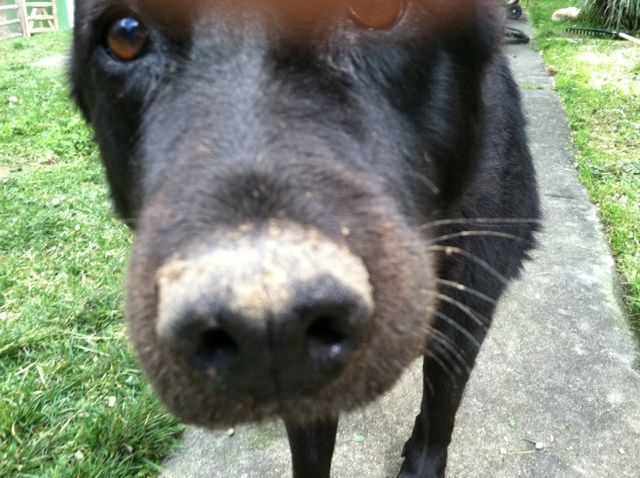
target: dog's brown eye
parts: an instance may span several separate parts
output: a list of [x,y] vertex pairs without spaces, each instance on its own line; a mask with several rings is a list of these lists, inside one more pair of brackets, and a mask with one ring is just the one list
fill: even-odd
[[143,51],[148,37],[148,29],[138,20],[132,17],[125,17],[114,22],[107,33],[106,44],[111,54],[117,59],[125,62],[129,62],[138,58]]
[[379,30],[388,29],[396,25],[401,18],[405,10],[406,0],[351,0],[349,6],[350,13],[355,23],[364,28]]

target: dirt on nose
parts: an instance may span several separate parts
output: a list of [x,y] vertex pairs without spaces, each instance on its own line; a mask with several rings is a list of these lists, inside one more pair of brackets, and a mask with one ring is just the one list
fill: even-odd
[[309,283],[316,277],[331,276],[346,289],[351,291],[365,306],[369,315],[374,312],[373,292],[368,272],[362,260],[351,252],[347,247],[325,237],[315,229],[307,229],[291,224],[272,224],[263,232],[245,235],[240,231],[229,234],[229,238],[213,246],[200,246],[197,252],[186,258],[176,257],[160,268],[157,274],[159,289],[159,312],[157,329],[161,331],[172,324],[177,311],[194,304],[205,304],[216,296],[225,300],[230,311],[259,321],[265,317],[279,314],[292,306],[293,296],[298,285]]

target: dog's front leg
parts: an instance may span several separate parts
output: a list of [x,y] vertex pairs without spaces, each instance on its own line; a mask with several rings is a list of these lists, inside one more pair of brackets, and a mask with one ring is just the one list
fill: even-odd
[[[448,451],[454,426],[456,414],[461,401],[466,384],[487,331],[493,312],[494,304],[481,302],[465,296],[468,292],[450,292],[446,295],[453,301],[441,305],[440,316],[433,324],[433,330],[439,332],[425,356],[423,369],[424,377],[423,396],[420,413],[416,419],[412,434],[403,451],[404,461],[398,478],[444,478]],[[455,304],[464,304],[475,316],[484,318],[484,322],[478,323]],[[471,290],[481,290],[481,287],[467,279],[463,281],[471,284]]]
[[335,445],[338,423],[338,417],[334,418],[302,425],[298,423],[286,420],[285,421],[291,452],[294,478],[330,478],[331,463]]

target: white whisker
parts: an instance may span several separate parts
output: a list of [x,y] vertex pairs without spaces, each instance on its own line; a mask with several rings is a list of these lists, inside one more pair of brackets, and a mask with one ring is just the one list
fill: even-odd
[[481,299],[493,305],[497,304],[496,300],[476,290],[459,283],[446,280],[442,279],[436,279],[437,283],[445,286],[453,288],[459,291],[468,293]]
[[440,357],[428,349],[425,354],[427,356],[437,364],[447,375],[450,380],[455,383],[457,382],[455,375],[451,370],[440,358]]
[[485,330],[488,330],[488,325],[490,324],[490,320],[480,314],[479,314],[461,302],[454,299],[444,294],[437,294],[436,296],[441,300],[450,304],[456,307],[463,312],[473,320],[481,327]]
[[448,255],[455,254],[460,255],[474,262],[489,272],[493,275],[504,284],[508,284],[508,279],[494,268],[490,264],[485,261],[466,251],[460,248],[452,246],[444,246],[430,245],[428,250],[443,252]]
[[418,173],[414,171],[407,171],[406,174],[417,179],[427,186],[431,191],[435,195],[439,195],[440,191],[438,187],[429,179],[425,175]]
[[431,240],[430,243],[435,244],[454,239],[469,237],[492,237],[513,240],[517,242],[528,243],[532,243],[532,241],[512,234],[493,231],[486,231],[475,230],[471,231],[464,231],[445,235],[437,237]]
[[[437,344],[447,349],[449,354],[456,358],[458,362],[462,365],[467,373],[471,373],[471,369],[463,355],[459,351],[455,346],[455,344],[444,334],[436,329],[433,329],[429,332],[433,334]],[[453,366],[453,359],[452,361],[451,361]],[[462,370],[459,371],[462,373]]]
[[478,349],[481,347],[481,343],[465,328],[460,324],[445,314],[437,310],[430,308],[431,312],[437,317],[445,322],[460,332],[464,336]]
[[541,224],[542,220],[537,219],[505,218],[462,218],[460,219],[450,219],[436,220],[423,225],[419,229],[423,231],[433,228],[450,225],[466,225],[483,224],[499,226],[505,225],[532,224]]

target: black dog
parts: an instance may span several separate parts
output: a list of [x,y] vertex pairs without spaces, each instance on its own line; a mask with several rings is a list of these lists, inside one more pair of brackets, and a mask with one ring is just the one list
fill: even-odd
[[129,328],[141,362],[160,397],[174,414],[186,422],[215,427],[279,416],[286,422],[296,478],[328,477],[339,412],[363,406],[391,387],[411,361],[424,354],[424,399],[413,433],[405,447],[401,477],[443,477],[456,410],[495,306],[508,280],[516,276],[532,242],[538,216],[538,200],[517,89],[499,47],[502,31],[500,6],[489,0],[361,0],[324,2],[284,0],[199,0],[186,3],[163,0],[78,0],[71,76],[75,100],[95,130],[117,210],[135,232],[128,301]]

